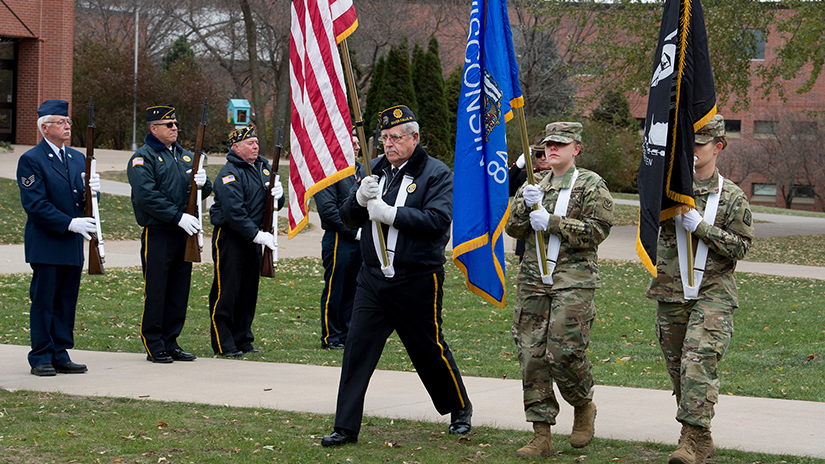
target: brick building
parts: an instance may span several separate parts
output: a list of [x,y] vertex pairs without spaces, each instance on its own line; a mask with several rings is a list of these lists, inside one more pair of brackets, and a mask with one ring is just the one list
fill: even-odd
[[74,17],[74,0],[4,0],[0,5],[0,140],[20,144],[33,145],[39,142],[40,136],[36,126],[37,115],[36,110],[43,101],[49,99],[62,99],[71,102],[72,90]]

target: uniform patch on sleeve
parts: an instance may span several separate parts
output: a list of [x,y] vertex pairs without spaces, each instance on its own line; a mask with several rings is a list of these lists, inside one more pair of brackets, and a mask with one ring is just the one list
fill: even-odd
[[743,216],[743,221],[745,225],[750,226],[752,225],[752,214],[750,210],[746,209]]
[[227,184],[235,181],[236,180],[234,175],[228,175],[221,178],[223,184]]
[[22,186],[27,188],[32,186],[35,182],[35,176],[33,173],[31,176],[27,177],[21,177],[21,182]]
[[144,164],[144,158],[142,157],[137,157],[132,160],[132,167],[134,167],[139,166]]

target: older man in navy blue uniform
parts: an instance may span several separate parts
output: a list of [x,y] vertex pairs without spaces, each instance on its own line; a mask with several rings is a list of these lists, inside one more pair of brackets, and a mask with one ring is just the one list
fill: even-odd
[[263,352],[253,347],[254,336],[251,328],[256,310],[263,245],[275,252],[276,246],[274,234],[263,230],[269,194],[276,200],[278,210],[285,204],[283,189],[278,175],[274,186],[269,187],[271,165],[259,153],[258,138],[254,127],[249,125],[231,132],[229,139],[232,147],[226,157],[226,163],[219,173],[214,184],[215,201],[210,210],[211,221],[215,227],[212,240],[213,246],[214,278],[209,297],[210,330],[212,347],[215,354],[231,358],[240,357],[246,354],[258,354]]
[[[456,363],[443,335],[441,324],[445,254],[452,218],[453,174],[444,163],[428,155],[419,144],[419,127],[411,110],[405,106],[395,106],[380,113],[384,156],[371,161],[373,176],[365,177],[343,204],[341,214],[344,225],[351,228],[362,227],[361,245],[364,263],[359,274],[354,306],[344,353],[333,433],[322,438],[322,446],[335,446],[357,442],[369,380],[379,360],[387,339],[396,330],[437,411],[441,414],[451,413],[450,434],[466,434],[471,428],[472,407]],[[376,245],[378,233],[385,234],[390,262],[385,262]]]
[[[175,361],[194,361],[196,356],[183,350],[177,341],[185,322],[191,279],[192,264],[183,259],[187,237],[198,233],[199,223],[198,218],[187,213],[190,189],[190,177],[194,156],[177,142],[178,126],[174,107],[166,105],[148,107],[146,113],[149,131],[145,138],[145,143],[131,158],[127,166],[127,174],[132,190],[132,200],[136,221],[144,228],[141,239],[141,258],[145,284],[144,289],[145,297],[140,329],[141,339],[147,354],[147,360],[156,363],[171,363]],[[211,185],[202,167],[194,177],[197,186],[202,187],[204,198],[211,193]]]
[[[53,377],[57,373],[83,373],[87,371],[86,365],[72,362],[67,351],[74,347],[73,334],[76,306],[84,258],[83,249],[84,239],[97,228],[94,219],[83,217],[85,204],[84,191],[85,155],[64,145],[71,140],[71,120],[68,115],[68,102],[61,100],[46,100],[38,110],[38,128],[44,137],[38,145],[24,153],[18,161],[17,177],[23,207],[27,214],[24,243],[26,261],[32,266],[30,324],[31,350],[28,355],[32,375]],[[93,191],[99,190],[99,176],[95,175],[89,182]]]

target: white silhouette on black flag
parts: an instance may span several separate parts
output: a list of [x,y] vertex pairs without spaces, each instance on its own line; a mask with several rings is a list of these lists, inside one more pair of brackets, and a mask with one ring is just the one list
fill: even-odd
[[708,122],[716,113],[716,95],[701,4],[698,0],[667,0],[664,9],[651,82],[645,126],[643,153],[638,175],[640,218],[636,247],[642,262],[651,274],[656,275],[656,249],[660,222],[673,217],[694,207],[692,186],[694,133]]

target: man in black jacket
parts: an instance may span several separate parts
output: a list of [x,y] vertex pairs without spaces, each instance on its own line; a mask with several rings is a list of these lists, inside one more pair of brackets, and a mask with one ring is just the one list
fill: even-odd
[[283,189],[278,176],[274,186],[268,186],[271,168],[268,162],[258,155],[259,149],[258,140],[254,127],[250,125],[234,131],[230,135],[231,149],[227,155],[227,161],[217,177],[214,185],[215,201],[210,210],[211,223],[215,226],[212,240],[213,246],[214,278],[209,298],[211,343],[215,354],[227,357],[239,357],[247,353],[262,353],[253,346],[254,337],[251,328],[256,307],[262,256],[262,245],[275,250],[275,239],[272,233],[262,230],[268,194],[278,201],[277,210],[284,205]]
[[[146,113],[149,129],[144,145],[132,156],[126,169],[132,192],[131,196],[136,221],[144,228],[141,239],[141,258],[145,284],[144,289],[145,297],[140,329],[141,338],[149,361],[157,363],[170,363],[174,361],[193,361],[197,357],[181,349],[177,341],[185,322],[191,279],[192,264],[184,259],[187,237],[198,233],[199,223],[198,218],[187,213],[190,193],[190,180],[194,156],[177,142],[178,128],[174,107],[165,104],[147,108]],[[204,198],[211,193],[211,184],[202,167],[195,174],[194,179],[198,187],[202,187]]]
[[[362,263],[359,241],[360,237],[360,228],[352,229],[345,227],[341,218],[340,209],[356,182],[355,175],[340,180],[315,194],[314,198],[321,221],[321,226],[325,231],[322,240],[322,254],[325,284],[321,297],[321,346],[325,349],[337,350],[344,349],[355,295],[356,279]],[[354,134],[352,140],[356,158],[360,149],[360,143]]]
[[[334,432],[321,440],[322,446],[335,446],[357,442],[368,383],[382,353],[386,340],[393,331],[397,332],[439,414],[451,413],[450,434],[469,433],[472,407],[457,366],[442,334],[441,320],[445,255],[452,218],[453,174],[445,164],[429,155],[419,144],[419,127],[412,112],[405,106],[395,106],[380,113],[381,135],[386,155],[371,162],[373,177],[363,177],[359,188],[350,195],[342,206],[341,217],[348,228],[362,227],[361,245],[364,262],[358,277],[358,283],[339,385]],[[385,234],[389,262],[385,262],[376,244],[378,233]]]

